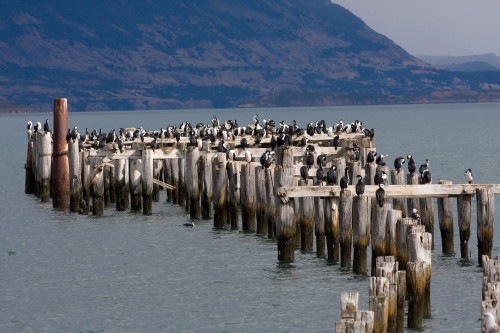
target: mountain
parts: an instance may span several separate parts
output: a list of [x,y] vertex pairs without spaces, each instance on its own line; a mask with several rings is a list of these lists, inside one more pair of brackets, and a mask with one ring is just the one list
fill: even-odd
[[494,54],[488,52],[488,54],[464,56],[440,56],[418,55],[416,57],[428,63],[436,66],[454,71],[481,71],[500,70],[500,58]]
[[437,68],[411,55],[383,35],[377,33],[349,11],[326,0],[264,0],[237,2],[218,0],[165,1],[153,0],[135,1],[57,0],[4,0],[0,7],[0,106],[4,111],[51,110],[54,97],[67,97],[70,111],[141,109],[165,109],[213,107],[280,106],[441,102],[463,102],[500,100],[500,74],[455,73]]

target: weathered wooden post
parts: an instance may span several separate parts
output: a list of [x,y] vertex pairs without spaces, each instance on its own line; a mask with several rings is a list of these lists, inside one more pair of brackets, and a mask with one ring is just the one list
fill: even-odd
[[276,239],[276,228],[275,224],[276,210],[276,203],[275,198],[277,194],[274,187],[274,177],[275,171],[273,165],[271,167],[265,170],[266,196],[268,203],[268,212],[267,216],[268,234],[268,238],[272,239]]
[[[161,174],[162,176],[163,164],[163,160],[158,159],[154,159],[156,160],[153,160],[153,178],[157,180],[160,180]],[[153,193],[152,198],[154,202],[159,202],[160,198],[160,186],[157,184],[153,184]]]
[[482,266],[482,254],[491,257],[493,244],[494,226],[494,199],[493,190],[486,188],[476,188],[477,212],[477,228],[478,250],[478,257],[479,265]]
[[34,186],[35,180],[33,164],[33,159],[34,141],[32,131],[30,131],[29,138],[27,146],[27,154],[25,166],[25,193],[28,194],[33,194],[34,192]]
[[[402,168],[398,170],[392,170],[391,173],[391,183],[394,185],[403,185],[405,177],[404,178],[405,172]],[[404,216],[405,218],[407,213],[406,204],[406,200],[403,198],[394,198],[392,203],[393,205],[393,209],[401,210],[403,218]]]
[[[180,200],[181,202],[180,195],[180,178],[179,180],[180,174],[179,168],[180,162],[180,158],[178,159],[174,159],[170,160],[170,164],[171,176],[170,174],[171,184],[176,187],[175,188],[172,192],[172,203],[175,204],[181,205]],[[179,147],[176,148],[179,149]]]
[[107,208],[111,203],[111,192],[110,194],[111,186],[110,187],[111,180],[111,174],[112,170],[111,170],[110,166],[106,165],[103,166],[104,187],[104,204]]
[[83,150],[80,156],[81,160],[82,176],[82,193],[83,197],[80,203],[80,209],[79,214],[88,214],[90,210],[91,188],[91,170],[89,152],[88,150]]
[[[313,249],[314,233],[315,214],[314,209],[314,197],[302,197],[295,199],[298,204],[298,216],[300,216],[300,244],[301,252],[306,253],[311,253],[315,250]],[[299,181],[299,186],[304,186],[305,182],[302,180]]]
[[457,198],[458,221],[460,238],[460,244],[461,258],[465,259],[469,259],[469,250],[468,245],[470,237],[471,213],[471,195],[459,195]]
[[132,212],[139,212],[142,208],[142,176],[143,168],[142,163],[143,163],[142,159],[133,159],[129,161],[130,171],[129,170],[130,179],[130,192],[131,202],[130,206]]
[[385,255],[397,257],[397,221],[402,218],[402,212],[399,210],[389,209],[387,216],[387,221],[386,229],[387,231],[386,240]]
[[34,177],[35,182],[34,185],[34,195],[39,198],[40,198],[40,181],[41,177],[40,168],[40,158],[41,140],[41,136],[38,131],[32,135],[33,140],[34,140],[32,156],[33,160],[32,161],[32,166]]
[[325,228],[326,237],[327,243],[327,261],[330,263],[334,263],[339,261],[339,250],[340,246],[338,214],[338,198],[328,197],[325,200],[324,208]]
[[80,162],[79,141],[71,139],[68,143],[68,158],[70,178],[70,205],[69,207],[71,212],[79,212],[80,208],[81,194],[81,177],[82,173],[80,167]]
[[201,216],[200,198],[200,194],[198,178],[198,164],[200,153],[199,148],[195,146],[191,146],[187,148],[186,153],[185,164],[186,190],[188,198],[187,205],[188,210],[192,219],[199,219]]
[[[283,193],[278,192],[275,198],[276,217],[275,221],[276,227],[276,233],[278,249],[278,259],[280,263],[290,263],[294,261],[294,233],[295,232],[293,202]],[[294,182],[293,150],[286,147],[280,147],[277,151],[276,155],[277,159],[277,165],[275,169],[274,179],[276,188],[293,186]]]
[[228,182],[226,176],[226,153],[217,153],[212,160],[213,188],[216,189],[213,193],[214,215],[214,227],[218,229],[226,229],[228,222],[228,216],[229,210],[227,198],[228,189]]
[[388,284],[388,294],[386,295],[388,299],[388,311],[387,332],[396,332],[397,324],[397,310],[398,302],[397,304],[398,292],[398,264],[394,256],[379,256],[376,260],[376,277],[382,277],[387,278]]
[[241,163],[240,184],[241,182],[240,197],[242,220],[242,231],[256,232],[256,200],[255,177],[255,166],[250,163]]
[[153,171],[154,167],[153,162],[153,154],[154,152],[150,149],[142,149],[142,162],[143,166],[142,175],[142,185],[143,211],[143,215],[152,215],[153,193]]
[[212,182],[212,165],[208,153],[204,153],[200,158],[200,168],[202,176],[200,177],[201,183],[201,212],[202,218],[207,219],[212,218]]
[[187,207],[187,201],[186,182],[185,173],[186,151],[186,143],[178,143],[177,148],[184,157],[177,159],[178,165],[178,179],[177,177],[178,183],[178,204],[182,206]]
[[274,197],[269,198],[267,197],[265,177],[266,173],[266,170],[259,166],[255,166],[255,178],[256,200],[256,213],[257,229],[256,233],[262,235],[268,235],[268,217],[267,219],[268,211],[268,203],[270,200],[274,200]]
[[[450,255],[454,254],[453,226],[453,218],[452,203],[451,198],[437,198],[438,217],[441,236],[442,242],[442,253]],[[453,181],[444,180],[440,180],[439,184],[447,185],[451,185]]]
[[347,164],[350,176],[350,184],[355,184],[356,182],[356,177],[359,175],[363,176],[364,172],[362,167],[361,166],[361,162],[359,161],[348,161]]
[[[407,215],[405,216],[411,216],[413,208],[420,212],[420,206],[419,202],[420,202],[419,198],[408,198],[407,201]],[[415,185],[419,183],[418,178],[419,180],[419,177],[417,173],[407,174],[407,184],[410,185]]]
[[366,185],[374,185],[374,178],[376,171],[377,165],[373,162],[371,163],[367,163],[365,166],[365,176],[364,181]]
[[371,276],[375,276],[376,266],[376,258],[379,256],[386,256],[386,237],[387,215],[392,205],[385,203],[382,208],[376,203],[372,205],[371,222],[371,238],[372,248],[371,271]]
[[408,328],[422,329],[423,325],[424,304],[425,282],[424,275],[425,277],[426,264],[420,260],[416,262],[408,262],[406,268],[407,284],[407,292],[409,297],[408,314]]
[[434,210],[432,198],[419,198],[420,214],[421,218],[420,220],[421,222],[425,227],[426,232],[428,232],[432,234],[432,248],[434,248]]
[[[173,185],[171,174],[172,174],[171,165],[171,161],[174,159],[164,159],[163,162],[164,163],[163,170],[163,178],[165,182],[174,186],[176,185],[174,183]],[[173,202],[172,193],[173,189],[167,187],[166,192],[167,196],[166,198],[166,202]]]
[[325,257],[325,226],[324,209],[323,204],[324,206],[324,202],[321,198],[317,197],[314,199],[315,209],[314,207],[315,212],[314,217],[315,215],[315,226],[316,248],[316,252],[318,257]]
[[52,172],[51,176],[52,188],[52,196],[53,208],[64,209],[70,209],[70,180],[68,156],[68,148],[66,139],[66,135],[68,131],[68,119],[67,102],[66,98],[56,98],[54,101],[54,112],[53,116],[54,120],[54,124],[52,140],[53,149],[52,158]]
[[397,301],[397,320],[396,333],[402,333],[404,330],[405,307],[406,291],[406,270],[399,270],[398,273],[397,288],[398,292]]
[[116,200],[116,211],[123,211],[129,208],[130,204],[129,195],[130,195],[129,180],[130,179],[129,172],[129,164],[128,159],[115,159],[114,162],[114,173]]
[[370,284],[369,309],[374,312],[374,326],[373,333],[380,333],[387,332],[389,315],[389,282],[387,278],[383,277],[370,277]]
[[352,209],[352,218],[353,240],[354,253],[353,264],[353,272],[359,274],[367,274],[367,248],[370,242],[370,232],[371,210],[371,198],[367,196],[356,196],[353,198]]
[[340,192],[339,205],[339,225],[341,257],[341,267],[350,268],[351,266],[351,258],[352,236],[352,196],[350,190],[343,190]]
[[92,211],[93,215],[102,216],[104,211],[104,179],[102,162],[102,158],[94,156],[95,157],[91,157],[90,165],[91,173],[91,183],[92,205]]
[[402,218],[397,221],[396,229],[397,251],[397,258],[400,270],[406,270],[406,266],[408,262],[407,235],[411,227],[418,225],[418,220],[410,218]]
[[46,202],[49,201],[51,194],[51,166],[52,144],[52,140],[50,132],[44,133],[46,132],[38,132],[38,138],[40,142],[39,159],[39,190],[39,195],[42,202]]
[[228,212],[228,221],[230,224],[232,230],[237,230],[239,227],[239,211],[238,207],[240,206],[241,198],[241,186],[240,169],[241,171],[240,163],[236,161],[229,160],[226,164],[228,188],[227,198]]

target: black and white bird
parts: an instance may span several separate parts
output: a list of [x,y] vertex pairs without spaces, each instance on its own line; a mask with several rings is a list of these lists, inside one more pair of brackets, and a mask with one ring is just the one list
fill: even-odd
[[357,182],[355,186],[355,190],[357,195],[360,196],[364,194],[365,190],[365,185],[363,181],[363,179],[361,175],[357,175]]
[[483,316],[485,323],[485,325],[486,333],[500,333],[500,327],[496,322],[495,316],[491,313],[490,312],[486,312]]
[[319,167],[321,167],[325,165],[326,163],[326,154],[323,153],[318,155],[316,160]]
[[377,156],[377,152],[375,151],[369,151],[367,155],[367,163],[371,164],[372,163],[375,161],[375,157]]
[[317,168],[316,175],[317,185],[322,185],[322,183],[325,177],[325,173],[324,169],[323,169],[321,164],[320,163],[318,170]]
[[405,163],[405,160],[402,156],[398,157],[394,160],[394,164],[395,170],[399,173],[401,169],[403,164]]
[[342,190],[346,189],[348,186],[350,182],[350,179],[348,171],[348,167],[345,167],[345,170],[344,175],[340,180],[340,186]]
[[45,124],[43,126],[43,130],[46,132],[50,132],[50,128],[48,123],[48,119],[46,119]]
[[377,167],[374,177],[374,184],[377,185],[381,184],[385,184],[387,179],[387,175],[385,171],[381,170],[381,168]]
[[80,132],[79,134],[77,126],[74,126],[71,132],[71,138],[73,141],[80,140]]
[[382,187],[382,184],[380,183],[378,188],[375,193],[377,202],[381,208],[382,207],[383,207],[385,203],[385,191]]
[[420,216],[417,209],[415,208],[412,209],[411,218],[416,219],[420,219]]
[[472,184],[473,178],[473,176],[471,168],[469,168],[465,171],[464,175],[466,184],[467,183],[468,184]]
[[306,149],[306,164],[308,168],[311,168],[314,164],[314,153]]
[[194,228],[195,226],[194,222],[189,222],[191,223],[185,223],[183,224],[184,226]]
[[246,162],[248,163],[252,162],[252,156],[251,151],[247,148],[249,147],[245,147],[244,153],[245,159]]
[[408,163],[408,170],[411,176],[412,175],[415,173],[416,169],[416,164],[414,160],[412,155],[410,154],[407,155]]
[[309,169],[307,166],[303,165],[300,169],[300,174],[302,179],[305,180],[305,184],[307,185],[308,181],[308,177],[309,177],[308,173]]
[[420,172],[421,176],[425,169],[428,169],[429,165],[429,158],[428,160],[427,158],[425,163],[420,165],[419,170],[419,174]]
[[336,185],[338,182],[338,176],[337,169],[336,165],[332,165],[330,169],[327,172],[326,178],[327,180],[327,185]]
[[337,135],[333,138],[332,142],[335,149],[336,150],[337,150],[340,144],[340,140],[339,135]]
[[376,157],[376,164],[380,166],[384,166],[386,165],[385,161],[385,157],[388,157],[387,153],[386,155],[381,154]]
[[421,174],[421,183],[424,184],[430,184],[432,181],[432,176],[428,168],[425,168]]
[[262,169],[266,169],[274,162],[275,152],[269,151],[271,150],[267,150],[261,155],[260,162]]

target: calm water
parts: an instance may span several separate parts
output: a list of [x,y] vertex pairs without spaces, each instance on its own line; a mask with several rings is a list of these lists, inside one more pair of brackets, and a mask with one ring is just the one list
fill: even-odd
[[[52,114],[0,116],[0,172],[0,323],[1,332],[331,332],[340,315],[340,292],[359,291],[361,308],[367,309],[368,279],[340,269],[338,265],[330,265],[311,254],[296,254],[296,263],[285,268],[277,264],[277,246],[270,240],[237,231],[215,231],[212,221],[197,221],[194,230],[183,226],[189,219],[183,208],[165,202],[166,196],[162,191],[160,203],[154,203],[153,215],[148,217],[107,208],[103,218],[54,211],[49,203],[40,203],[34,196],[24,194],[24,166],[26,151],[25,123],[30,120],[43,122],[47,117],[52,123]],[[341,117],[348,123],[360,118],[366,127],[376,127],[376,145],[379,153],[389,154],[389,160],[412,153],[419,164],[429,157],[434,180],[449,179],[456,183],[463,182],[464,169],[473,168],[476,183],[499,182],[498,171],[500,141],[497,126],[500,122],[500,104],[448,105],[312,108],[292,108],[118,112],[70,114],[69,124],[108,131],[112,128],[142,126],[148,130],[186,121],[208,123],[214,113],[221,119],[237,119],[240,125],[247,125],[256,112],[263,118],[290,122],[295,118],[302,127],[309,121],[325,119],[328,124],[335,124]],[[459,256],[442,256],[437,218],[435,248],[433,252],[432,299],[432,319],[425,321],[425,332],[479,332],[482,273],[477,265],[476,216],[474,208],[470,246],[471,261],[462,261]],[[493,253],[499,255],[500,232],[497,225]],[[457,218],[455,214],[455,250],[459,253]],[[500,220],[498,208],[495,219]]]

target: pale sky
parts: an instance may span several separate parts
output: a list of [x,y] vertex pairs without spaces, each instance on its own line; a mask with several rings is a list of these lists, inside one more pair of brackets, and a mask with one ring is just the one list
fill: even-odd
[[384,35],[413,55],[446,55],[457,56],[493,53],[500,57],[500,0],[330,0],[344,7],[360,18],[374,30]]

